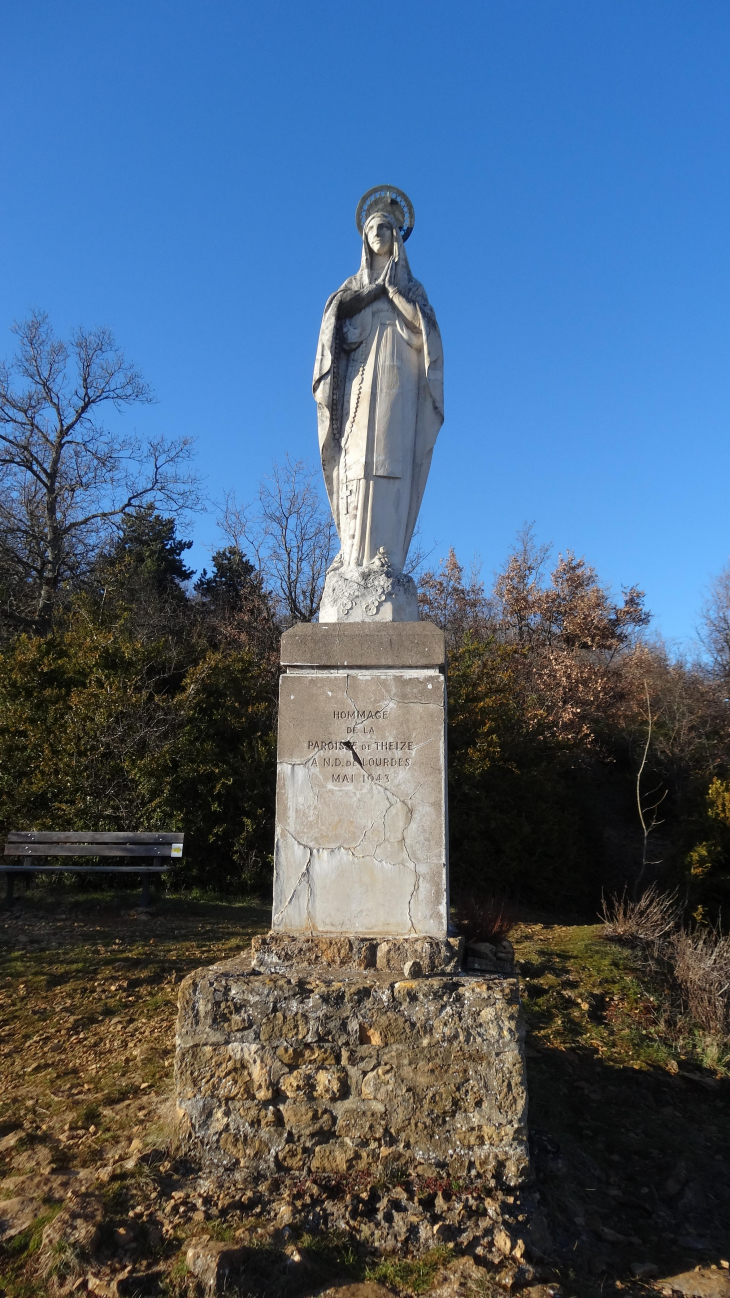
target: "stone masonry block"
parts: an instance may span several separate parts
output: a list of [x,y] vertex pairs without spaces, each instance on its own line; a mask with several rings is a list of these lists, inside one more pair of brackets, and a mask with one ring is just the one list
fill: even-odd
[[424,937],[386,939],[375,937],[331,937],[273,933],[254,937],[252,941],[252,964],[259,971],[284,972],[291,966],[301,967],[379,969],[401,974],[408,962],[418,960],[424,973],[453,973],[461,969],[465,940],[461,937],[434,938]]
[[181,1129],[206,1165],[241,1181],[282,1172],[342,1175],[355,1171],[377,1172],[385,1161],[407,1172],[419,1166],[517,1184],[527,1172],[526,1087],[517,979],[459,974],[402,979],[386,969],[291,968],[286,972],[258,973],[239,960],[190,974],[181,986],[176,1065],[176,1092]]

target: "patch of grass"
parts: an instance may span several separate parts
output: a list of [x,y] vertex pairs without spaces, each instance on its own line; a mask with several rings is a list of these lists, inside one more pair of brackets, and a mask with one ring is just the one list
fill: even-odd
[[362,1260],[358,1256],[348,1235],[333,1231],[314,1234],[306,1233],[300,1237],[299,1246],[306,1251],[310,1258],[315,1259],[328,1271],[334,1274],[341,1273],[356,1279],[362,1278],[364,1272]]
[[46,1204],[36,1220],[25,1230],[6,1243],[0,1252],[0,1283],[6,1298],[40,1298],[48,1291],[37,1273],[37,1262],[36,1257],[41,1247],[44,1230],[60,1211],[62,1204]]
[[92,1101],[82,1106],[76,1116],[75,1125],[80,1128],[87,1128],[92,1125],[98,1125],[101,1118],[101,1110],[98,1103]]
[[122,1216],[126,1211],[129,1205],[129,1192],[124,1180],[120,1179],[111,1182],[103,1188],[102,1197],[106,1213],[111,1216]]
[[437,1272],[453,1256],[448,1248],[438,1246],[419,1259],[409,1260],[401,1260],[387,1259],[374,1266],[366,1268],[365,1275],[366,1279],[415,1294],[425,1293],[432,1285]]
[[516,935],[515,947],[522,974],[522,995],[526,1019],[536,1041],[560,1048],[588,1049],[619,1065],[624,1064],[667,1067],[678,1049],[670,1029],[666,988],[657,973],[643,967],[632,949],[604,940],[597,926],[555,927],[548,935]]
[[27,1229],[17,1235],[4,1246],[10,1258],[28,1258],[38,1251],[41,1245],[43,1233],[46,1227],[61,1210],[62,1204],[49,1205]]
[[205,1228],[211,1239],[220,1242],[229,1242],[234,1240],[235,1236],[235,1232],[233,1228],[227,1225],[222,1221],[214,1220],[206,1224]]
[[372,1188],[377,1192],[381,1194],[390,1190],[399,1185],[403,1185],[410,1180],[410,1176],[407,1170],[395,1164],[386,1167],[372,1183]]

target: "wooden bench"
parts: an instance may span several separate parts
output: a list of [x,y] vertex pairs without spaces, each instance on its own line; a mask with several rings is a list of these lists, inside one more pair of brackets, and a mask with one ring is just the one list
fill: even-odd
[[[180,833],[146,832],[136,833],[112,832],[104,833],[80,832],[13,831],[8,833],[4,851],[4,857],[75,857],[182,858],[184,835]],[[60,864],[34,864],[6,867],[6,903],[12,906],[15,878],[39,873],[48,874],[66,872],[99,874],[142,875],[142,907],[149,908],[149,877],[170,871],[171,866],[162,864],[138,865]]]

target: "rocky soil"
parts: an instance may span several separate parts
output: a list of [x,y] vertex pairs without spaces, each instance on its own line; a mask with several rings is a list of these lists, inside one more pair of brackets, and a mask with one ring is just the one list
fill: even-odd
[[0,1182],[0,1289],[5,1298],[60,1294],[196,1295],[217,1291],[254,1297],[310,1295],[365,1298],[424,1293],[449,1298],[516,1292],[582,1298],[607,1292],[730,1295],[730,1185],[730,1089],[721,1048],[704,1040],[672,1008],[660,983],[629,951],[602,940],[598,929],[550,924],[523,925],[515,936],[527,1020],[534,1180],[518,1195],[443,1179],[276,1178],[244,1188],[206,1180],[175,1145],[170,1099],[177,984],[191,969],[237,954],[269,919],[265,907],[166,899],[151,918],[113,898],[84,898],[60,891],[58,900],[31,895],[1,917],[2,951]]

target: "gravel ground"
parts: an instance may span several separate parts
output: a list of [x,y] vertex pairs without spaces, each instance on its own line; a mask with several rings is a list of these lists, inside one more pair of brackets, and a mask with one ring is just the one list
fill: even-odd
[[194,1240],[204,1269],[229,1250],[244,1277],[226,1292],[253,1297],[337,1293],[340,1298],[378,1298],[378,1294],[497,1295],[518,1288],[528,1294],[586,1298],[611,1291],[728,1295],[730,1129],[727,1074],[720,1057],[668,1008],[665,990],[630,953],[602,940],[598,929],[547,923],[523,925],[514,933],[528,1021],[528,1059],[535,1182],[515,1197],[444,1182],[371,1185],[338,1180],[301,1183],[281,1178],[235,1191],[204,1178],[174,1144],[172,1073],[177,984],[190,970],[239,953],[268,923],[268,907],[168,897],[148,916],[117,895],[86,896],[60,890],[23,896],[13,910],[0,913],[2,973],[0,1027],[0,1288],[6,1298],[69,1293],[176,1295],[203,1293],[186,1260]]

